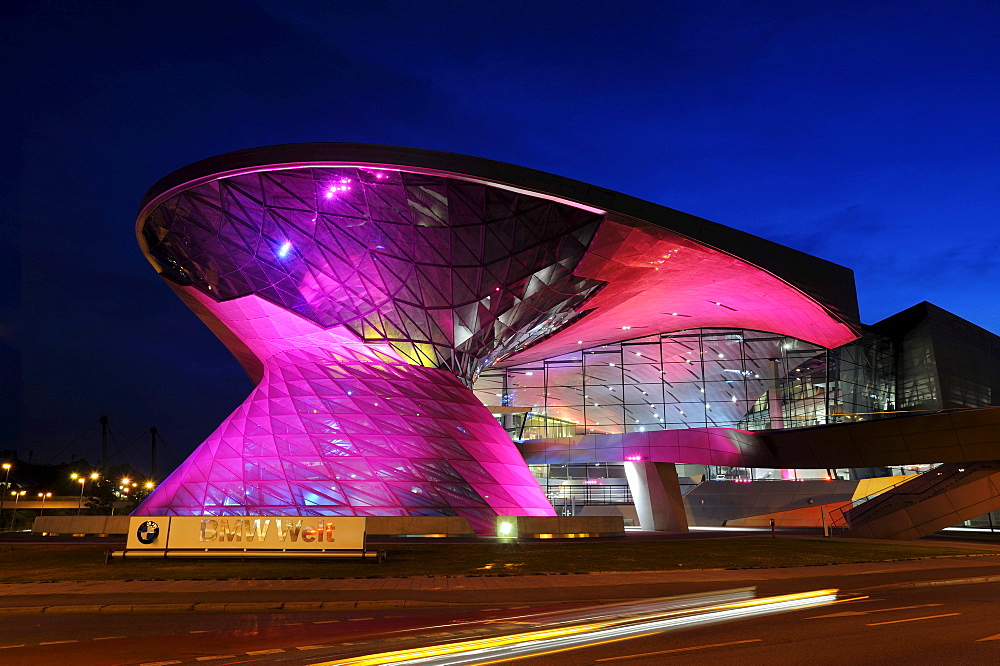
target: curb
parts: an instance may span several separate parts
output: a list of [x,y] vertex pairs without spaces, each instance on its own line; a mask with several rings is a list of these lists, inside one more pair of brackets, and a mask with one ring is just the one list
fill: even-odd
[[989,583],[1000,582],[1000,575],[994,575],[992,576],[986,576],[963,578],[926,581],[916,581],[912,582],[891,584],[861,588],[851,591],[887,590],[924,588],[957,585]]
[[320,602],[305,601],[283,602],[234,602],[226,603],[214,602],[146,604],[127,605],[121,604],[103,604],[6,607],[0,607],[0,615],[63,614],[88,614],[165,613],[188,612],[236,612],[339,610],[366,610],[435,607],[459,607],[467,605],[481,605],[480,601],[467,603],[412,600],[363,600],[361,601],[334,601]]

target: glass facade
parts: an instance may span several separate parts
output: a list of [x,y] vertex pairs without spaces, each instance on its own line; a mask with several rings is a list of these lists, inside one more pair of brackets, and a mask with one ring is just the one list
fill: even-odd
[[[565,180],[566,198],[552,193],[553,177],[500,165],[497,181],[459,174],[452,156],[438,155],[427,168],[357,160],[373,147],[357,147],[326,164],[310,149],[292,146],[246,154],[216,174],[185,175],[146,203],[137,226],[145,255],[242,362],[257,386],[247,399],[146,502],[163,513],[236,515],[284,511],[324,515],[465,515],[479,533],[491,533],[495,515],[545,515],[591,504],[628,504],[632,500],[621,460],[644,460],[633,453],[581,455],[533,459],[531,468],[510,440],[560,439],[532,444],[576,447],[572,436],[609,435],[595,442],[644,441],[666,450],[666,441],[704,436],[708,446],[656,455],[681,462],[679,472],[690,479],[831,478],[849,470],[781,470],[717,465],[786,464],[769,450],[756,455],[752,435],[734,431],[666,433],[701,428],[774,430],[869,420],[892,411],[995,405],[1000,393],[997,338],[925,303],[880,324],[853,342],[858,321],[851,272],[732,230],[640,202],[634,213],[603,209],[625,198]],[[259,159],[301,149],[302,157],[263,165]],[[593,194],[605,202],[599,209],[583,203]],[[519,189],[520,178],[544,190]],[[409,154],[416,163],[431,153]]]
[[514,441],[591,434],[613,434],[699,427],[718,427],[754,430],[798,427],[867,420],[894,409],[895,399],[891,342],[869,331],[856,342],[831,350],[785,336],[741,329],[694,329],[675,333],[651,335],[565,354],[544,361],[485,371],[473,387],[478,398],[498,414],[502,423]]
[[169,278],[221,302],[254,294],[327,328],[342,325],[366,342],[387,342],[411,363],[447,369],[468,382],[492,361],[526,347],[580,316],[580,306],[604,284],[573,273],[604,216],[579,208],[491,186],[457,179],[387,169],[346,167],[289,169],[236,175],[193,186],[159,203],[141,223],[141,233],[149,254]]
[[924,302],[873,325],[875,330],[894,339],[897,352],[898,408],[905,410],[927,410],[976,408],[1000,405],[1000,337],[931,304]]
[[633,500],[627,481],[623,465],[614,463],[598,463],[596,464],[564,465],[529,465],[530,469],[555,510],[561,515],[577,515],[584,506],[599,505],[623,505],[632,504]]

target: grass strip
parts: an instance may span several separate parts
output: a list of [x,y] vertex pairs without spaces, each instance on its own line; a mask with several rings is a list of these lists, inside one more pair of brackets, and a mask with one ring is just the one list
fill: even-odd
[[618,571],[643,571],[729,568],[751,569],[882,561],[953,555],[983,554],[982,550],[906,544],[890,544],[784,538],[749,537],[741,538],[684,541],[600,542],[513,542],[388,544],[388,559],[380,564],[343,560],[119,560],[104,565],[104,544],[0,545],[0,582],[25,582],[109,580],[299,579],[310,578],[382,578],[427,576],[512,575],[558,574]]

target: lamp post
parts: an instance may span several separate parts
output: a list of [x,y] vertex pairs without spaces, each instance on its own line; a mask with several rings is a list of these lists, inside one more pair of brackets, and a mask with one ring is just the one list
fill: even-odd
[[12,464],[8,462],[2,464],[2,467],[5,471],[5,492],[0,494],[0,515],[2,515],[3,507],[5,499],[6,491],[9,487],[9,476]]
[[86,479],[85,477],[81,477],[76,480],[80,485],[80,493],[78,507],[78,517],[82,512],[82,502],[84,490]]
[[10,526],[10,530],[13,530],[15,520],[16,516],[16,507],[18,502],[21,497],[25,495],[27,491],[22,490],[20,491],[11,491],[11,495],[15,497],[14,507],[12,512],[12,516]]
[[[80,476],[78,473],[74,472],[70,474],[70,478],[74,481],[80,482]],[[81,498],[80,505],[82,508],[82,487],[81,490]],[[78,511],[78,516],[79,514],[79,509]]]
[[[85,485],[88,478],[75,472],[70,475],[70,478],[81,484],[80,494],[78,508],[78,515],[81,515],[82,509],[82,503]],[[93,472],[89,476],[90,480],[97,480],[100,476],[98,472]]]
[[42,516],[44,515],[44,501],[52,496],[52,492],[46,492],[44,493],[38,493],[38,496],[41,500],[41,510],[39,515]]

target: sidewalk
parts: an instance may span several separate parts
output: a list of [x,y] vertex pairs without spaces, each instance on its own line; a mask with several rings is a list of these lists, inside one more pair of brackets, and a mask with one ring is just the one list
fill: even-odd
[[466,577],[426,577],[377,579],[98,581],[0,584],[0,614],[47,613],[99,613],[215,611],[319,610],[491,604],[544,604],[603,601],[674,595],[754,585],[766,593],[834,587],[847,590],[884,586],[911,587],[941,580],[972,582],[1000,582],[1000,554],[974,555],[913,560],[770,569],[621,572],[554,575]]

